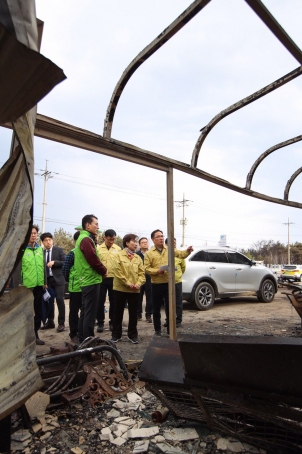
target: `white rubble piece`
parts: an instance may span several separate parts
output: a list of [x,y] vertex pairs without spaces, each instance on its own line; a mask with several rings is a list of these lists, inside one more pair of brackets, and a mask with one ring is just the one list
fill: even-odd
[[114,409],[112,409],[107,413],[107,417],[110,418],[116,418],[120,416],[120,412]]
[[107,441],[112,439],[113,437],[111,431],[108,427],[101,429],[101,434],[99,436],[100,440],[103,441]]
[[30,397],[25,403],[25,405],[30,417],[33,418],[37,417],[43,425],[44,423],[45,425],[45,410],[50,401],[50,396],[47,394],[43,393],[39,391]]
[[[134,426],[137,422],[134,420],[130,418],[126,418],[121,421],[120,422],[121,424],[129,427]],[[114,420],[114,422],[118,422],[117,420]],[[118,419],[120,419],[119,417]]]
[[31,440],[29,439],[26,440],[22,442],[11,441],[11,450],[14,451],[24,451],[31,442]]
[[31,438],[31,433],[26,429],[22,429],[17,431],[11,435],[11,439],[15,441],[22,442],[23,442],[28,439]]
[[35,423],[37,424],[33,424],[32,427],[33,432],[36,433],[40,430],[42,429],[42,425],[39,423]]
[[197,432],[194,428],[175,428],[168,431],[164,431],[163,436],[164,436],[166,440],[173,441],[185,441],[199,438],[199,436]]
[[161,435],[158,435],[154,437],[155,438],[151,440],[155,443],[165,442],[165,438]]
[[136,441],[134,446],[133,453],[134,454],[147,453],[149,448],[149,440],[144,440],[140,441]]
[[130,418],[127,416],[121,416],[123,417],[118,417],[114,419],[114,422],[118,422],[116,423],[127,420]]
[[42,440],[42,441],[50,437],[51,436],[51,432],[46,432],[44,435],[40,436],[40,440]]
[[[228,450],[234,453],[239,453],[244,452],[244,448],[242,443],[237,440],[233,439],[219,438],[217,442],[217,449],[221,451],[225,451]],[[258,451],[259,450],[255,451],[258,452]]]
[[74,447],[72,448],[71,449],[71,453],[74,454],[85,454],[85,452],[79,447]]
[[[113,407],[121,410],[125,409],[125,408],[127,405],[127,403],[119,400],[117,398],[112,406],[113,406]],[[117,415],[118,416],[121,414]]]
[[116,446],[120,446],[124,444],[127,440],[126,439],[121,437],[117,437],[117,438],[110,440],[112,444],[115,444]]
[[222,451],[226,451],[228,449],[229,441],[228,439],[224,438],[219,438],[217,442],[217,449]]
[[163,453],[170,454],[187,454],[179,448],[175,447],[172,446],[167,443],[157,443],[156,445]]
[[117,429],[113,431],[113,433],[116,437],[120,437],[126,432],[129,430],[129,427],[121,424],[119,425],[118,425]]
[[156,426],[153,427],[136,429],[132,429],[128,430],[128,438],[148,438],[158,434],[159,432],[159,428]]
[[128,394],[127,392],[127,396],[128,402],[132,403],[137,402],[141,402],[142,400],[142,399],[138,394],[133,392],[129,392]]
[[246,443],[242,443],[244,448],[246,452],[253,454],[258,454],[260,453],[259,449]]

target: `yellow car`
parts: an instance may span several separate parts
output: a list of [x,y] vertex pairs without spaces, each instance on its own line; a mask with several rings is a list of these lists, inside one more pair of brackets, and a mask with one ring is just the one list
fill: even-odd
[[302,281],[302,265],[293,265],[289,264],[291,265],[286,265],[282,268],[281,273],[281,279],[283,280],[287,280]]

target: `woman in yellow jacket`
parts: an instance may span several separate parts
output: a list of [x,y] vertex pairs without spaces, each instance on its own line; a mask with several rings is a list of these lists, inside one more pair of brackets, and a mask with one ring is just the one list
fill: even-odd
[[143,263],[140,257],[135,252],[138,246],[138,237],[134,234],[126,234],[123,239],[123,245],[124,249],[117,254],[114,262],[113,269],[114,276],[113,283],[113,287],[115,302],[115,310],[113,322],[112,341],[117,342],[121,340],[122,336],[122,325],[125,303],[128,303],[129,320],[128,325],[128,340],[134,344],[138,344],[137,319],[137,308],[141,285],[145,284],[145,273]]

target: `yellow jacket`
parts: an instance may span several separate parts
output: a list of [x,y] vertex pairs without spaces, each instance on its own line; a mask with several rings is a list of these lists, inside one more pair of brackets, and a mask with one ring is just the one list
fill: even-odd
[[184,259],[181,259],[176,257],[175,260],[175,268],[176,266],[175,275],[175,284],[182,282],[182,275],[184,274],[186,267],[186,263]]
[[113,286],[113,290],[124,292],[135,293],[139,293],[141,289],[133,289],[129,288],[128,284],[139,284],[141,287],[145,282],[145,275],[144,266],[141,258],[135,253],[131,261],[125,250],[121,250],[115,257],[113,272],[114,273]]
[[[145,268],[145,272],[151,276],[151,282],[155,284],[166,283],[168,282],[168,272],[165,271],[164,274],[158,274],[158,270],[160,266],[168,265],[168,248],[164,245],[161,254],[154,245],[150,250],[146,252],[144,262]],[[182,251],[175,249],[174,252],[176,257],[183,259],[187,257],[190,253],[186,250]]]
[[113,271],[114,261],[116,257],[116,256],[121,249],[118,245],[114,244],[108,249],[104,241],[102,244],[97,246],[97,247],[100,257],[101,262],[106,266],[107,270],[107,276],[105,277],[114,277]]

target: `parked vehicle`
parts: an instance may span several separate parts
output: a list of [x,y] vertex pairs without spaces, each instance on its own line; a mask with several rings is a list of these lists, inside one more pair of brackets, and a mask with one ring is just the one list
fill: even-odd
[[284,265],[284,266],[281,271],[281,280],[290,280],[302,282],[302,265],[294,265],[290,264],[288,265]]
[[183,276],[183,299],[189,301],[194,302],[199,310],[209,310],[213,305],[216,298],[228,299],[228,298],[240,295],[256,295],[259,301],[268,303],[273,301],[275,294],[278,289],[276,277],[271,270],[262,265],[258,264],[235,250],[225,247],[206,247],[191,254],[187,260],[187,265],[186,270]]

